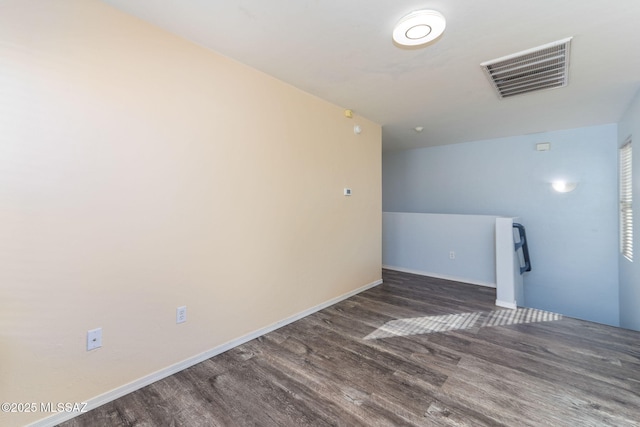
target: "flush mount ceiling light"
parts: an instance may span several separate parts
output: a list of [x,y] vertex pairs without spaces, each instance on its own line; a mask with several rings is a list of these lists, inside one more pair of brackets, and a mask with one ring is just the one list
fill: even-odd
[[446,25],[446,20],[442,14],[433,10],[419,10],[411,13],[402,18],[396,25],[393,32],[393,39],[396,44],[410,47],[419,46],[430,42],[436,39],[444,32]]

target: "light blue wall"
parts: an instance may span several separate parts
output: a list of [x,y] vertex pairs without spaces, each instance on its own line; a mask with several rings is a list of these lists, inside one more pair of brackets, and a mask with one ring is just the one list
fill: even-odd
[[[492,287],[496,287],[496,248],[495,239],[496,217],[485,215],[462,215],[415,213],[383,212],[382,225],[382,240],[383,244],[382,259],[383,267],[419,274]],[[450,252],[454,252],[454,259],[451,258]]]
[[[592,127],[396,152],[383,153],[383,210],[389,212],[413,212],[518,216],[527,229],[533,268],[525,277],[525,300],[527,306],[558,312],[570,316],[613,325],[619,325],[617,179],[617,124]],[[553,181],[562,178],[580,183],[574,192],[563,194],[554,192],[549,184]],[[537,152],[534,145],[540,142],[551,142],[551,151]]]
[[632,165],[633,175],[634,240],[635,262],[630,262],[623,257],[619,256],[620,290],[620,326],[631,329],[640,330],[640,228],[639,224],[640,212],[638,208],[640,199],[640,92],[639,92],[619,124],[618,140],[620,147],[628,137],[632,135],[633,141]]

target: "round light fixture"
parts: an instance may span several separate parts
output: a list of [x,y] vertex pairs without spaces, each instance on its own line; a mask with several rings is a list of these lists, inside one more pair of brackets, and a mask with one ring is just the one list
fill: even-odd
[[433,10],[419,10],[411,13],[402,18],[395,27],[393,33],[393,40],[398,44],[404,46],[419,46],[430,42],[436,39],[444,32],[446,25],[446,20],[442,14]]

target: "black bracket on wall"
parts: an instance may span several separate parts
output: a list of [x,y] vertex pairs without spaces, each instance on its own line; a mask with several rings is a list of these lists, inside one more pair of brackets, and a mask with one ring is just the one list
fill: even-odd
[[525,227],[521,224],[517,223],[513,223],[513,228],[517,229],[519,233],[519,237],[520,241],[515,243],[515,249],[516,253],[521,247],[522,251],[525,265],[520,267],[520,274],[531,271],[531,265],[526,236]]

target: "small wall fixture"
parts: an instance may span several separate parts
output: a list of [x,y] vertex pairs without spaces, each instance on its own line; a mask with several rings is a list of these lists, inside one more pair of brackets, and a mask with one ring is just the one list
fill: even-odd
[[393,32],[393,40],[397,45],[411,47],[420,46],[430,42],[438,38],[444,32],[446,25],[446,20],[441,13],[433,10],[419,10],[411,13],[403,17],[395,26]]
[[564,181],[554,181],[552,184],[553,189],[557,192],[563,193],[567,193],[572,191],[577,187],[577,183],[572,183]]

